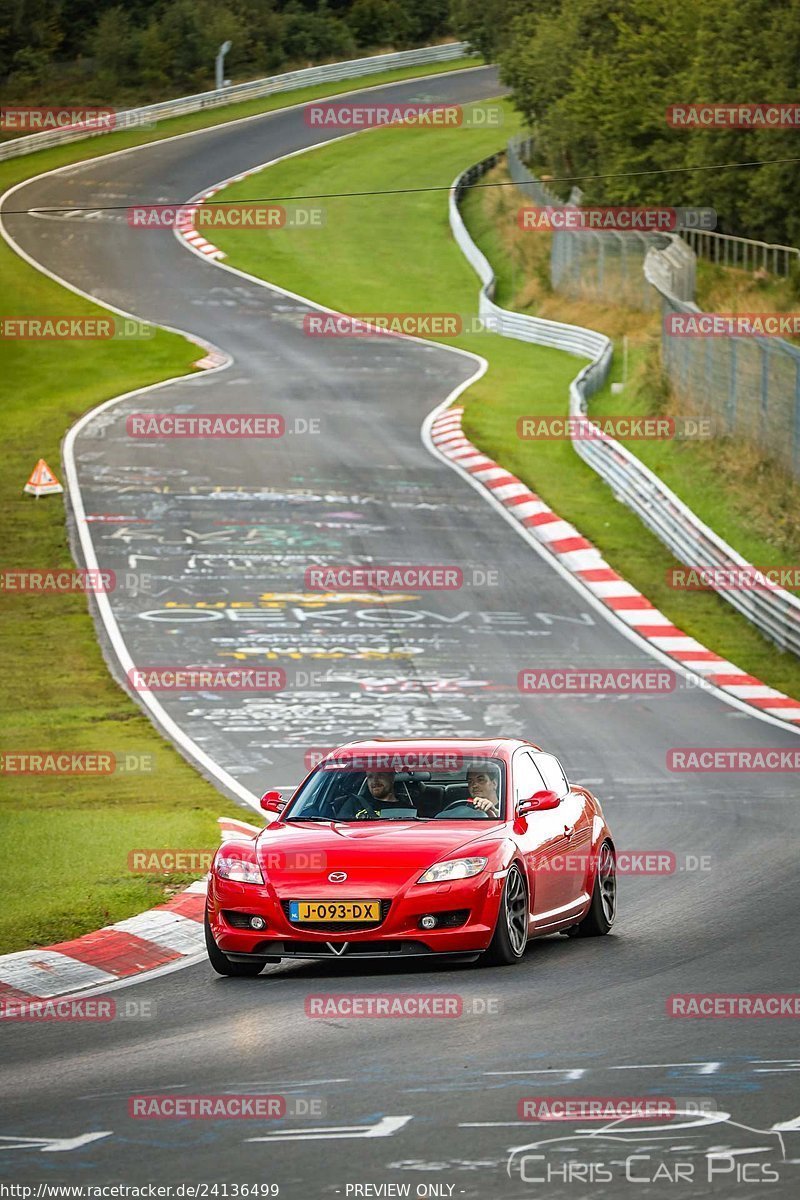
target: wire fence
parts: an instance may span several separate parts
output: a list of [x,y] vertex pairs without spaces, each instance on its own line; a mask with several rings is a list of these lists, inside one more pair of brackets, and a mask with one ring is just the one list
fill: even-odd
[[[710,420],[714,436],[738,438],[768,456],[795,478],[800,478],[800,348],[778,337],[704,333],[700,322],[674,320],[681,316],[703,316],[695,301],[697,252],[722,265],[788,275],[800,249],[705,231],[685,230],[679,235],[557,230],[552,233],[551,281],[554,288],[569,297],[596,299],[662,313],[661,354],[663,367],[675,396],[690,415]],[[532,151],[531,139],[518,139],[508,144],[507,161],[511,177],[528,200],[540,205],[563,206],[581,201],[575,189],[566,202],[533,177],[524,162]]]
[[[658,308],[658,298],[643,276],[644,259],[652,246],[666,246],[668,241],[664,235],[643,233],[636,231],[565,230],[557,229],[552,232],[552,243],[550,272],[552,287],[573,299],[613,300],[626,306],[646,310]],[[525,164],[532,151],[532,138],[509,141],[507,161],[510,176],[526,199],[539,206],[563,207],[580,205],[582,197],[581,189],[573,188],[566,202],[533,176]]]
[[[615,497],[631,509],[683,564],[731,574],[751,570],[750,564],[684,504],[672,490],[624,445],[607,435],[587,438],[572,437],[574,451],[612,487]],[[493,302],[496,281],[492,265],[470,236],[460,212],[460,201],[465,191],[498,164],[500,155],[494,155],[468,168],[457,177],[451,189],[449,211],[451,229],[456,242],[480,278],[479,313],[493,332],[505,337],[559,349],[589,360],[572,380],[569,390],[569,415],[578,422],[587,420],[588,400],[608,379],[612,353],[611,339],[592,329],[508,311]],[[800,655],[800,598],[778,587],[765,591],[724,588],[717,593],[781,648]],[[527,180],[527,197],[540,203],[547,190],[536,181]],[[691,251],[675,237],[685,253]]]

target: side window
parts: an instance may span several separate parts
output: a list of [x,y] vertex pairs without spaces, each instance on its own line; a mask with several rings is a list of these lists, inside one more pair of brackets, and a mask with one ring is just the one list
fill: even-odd
[[514,801],[516,805],[521,800],[528,799],[536,793],[546,788],[543,778],[530,755],[527,751],[522,751],[514,758]]
[[545,782],[546,789],[555,792],[561,799],[569,793],[569,786],[564,771],[556,758],[549,754],[536,754],[535,759],[536,764]]

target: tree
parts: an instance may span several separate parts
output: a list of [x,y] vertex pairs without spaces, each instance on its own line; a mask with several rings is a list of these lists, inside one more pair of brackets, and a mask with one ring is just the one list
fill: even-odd
[[539,11],[553,8],[554,0],[501,0],[450,0],[450,15],[453,31],[460,38],[469,42],[472,48],[482,55],[487,62],[494,62],[499,54],[509,43],[511,24],[515,16],[526,11],[535,16]]

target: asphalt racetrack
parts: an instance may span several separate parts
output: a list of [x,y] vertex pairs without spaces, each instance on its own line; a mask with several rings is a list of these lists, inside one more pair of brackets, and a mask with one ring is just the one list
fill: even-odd
[[[682,746],[796,747],[798,735],[689,687],[651,698],[533,697],[517,692],[517,672],[532,665],[649,666],[654,661],[529,547],[481,496],[426,448],[419,433],[426,415],[475,372],[475,360],[436,346],[401,340],[306,337],[299,321],[308,305],[198,259],[169,232],[144,233],[99,205],[187,199],[222,179],[333,135],[307,126],[298,108],[78,165],[21,187],[6,207],[99,206],[92,216],[5,215],[7,233],[39,264],[106,303],[204,339],[232,357],[232,364],[124,400],[85,423],[74,446],[80,490],[100,566],[151,575],[150,589],[119,588],[109,597],[115,622],[134,663],[279,666],[287,671],[287,687],[277,693],[158,694],[164,715],[180,729],[188,756],[218,763],[238,796],[298,783],[309,750],[368,735],[502,735],[527,737],[558,754],[570,775],[598,793],[621,850],[671,850],[678,866],[671,874],[622,877],[616,930],[605,939],[535,941],[517,968],[281,963],[254,979],[220,979],[204,961],[116,991],[131,1017],[102,1024],[17,1023],[1,1029],[3,1069],[0,1183],[275,1184],[289,1200],[372,1195],[505,1196],[796,1196],[800,1135],[796,1023],[786,1019],[674,1019],[665,1014],[668,996],[686,993],[789,993],[797,986],[796,779],[790,774],[674,774],[666,769],[667,749]],[[456,565],[466,574],[464,588],[374,600],[314,596],[304,582],[309,565],[370,561]],[[126,416],[138,411],[281,413],[292,432],[277,441],[136,440],[126,434]],[[632,1122],[601,1135],[595,1122],[521,1123],[517,1103],[529,1096],[608,1096],[673,1098],[689,1114],[670,1122]],[[140,1120],[127,1115],[132,1094],[285,1094],[293,1114],[276,1120]],[[459,1019],[323,1019],[306,1016],[306,998],[331,992],[444,993],[462,998]],[[501,91],[495,70],[483,68],[380,88],[369,98],[476,100]],[[78,1138],[94,1131],[108,1135],[51,1153],[37,1139]],[[98,634],[119,677],[107,628],[98,621]]]

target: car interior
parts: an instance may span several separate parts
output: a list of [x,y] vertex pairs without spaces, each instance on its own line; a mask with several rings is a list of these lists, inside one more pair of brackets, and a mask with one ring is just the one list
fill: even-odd
[[380,820],[439,819],[491,819],[490,815],[470,804],[465,767],[455,771],[398,771],[394,773],[394,801],[381,803],[373,799],[368,787],[366,771],[321,770],[309,783],[314,788],[302,797],[303,802],[287,815],[289,819],[354,819],[354,809],[358,802],[363,802],[365,809],[380,808]]

